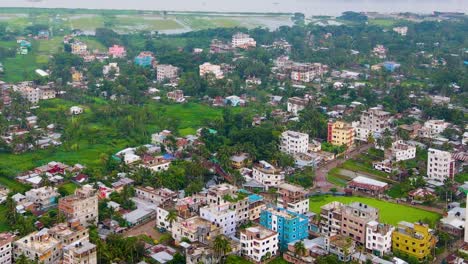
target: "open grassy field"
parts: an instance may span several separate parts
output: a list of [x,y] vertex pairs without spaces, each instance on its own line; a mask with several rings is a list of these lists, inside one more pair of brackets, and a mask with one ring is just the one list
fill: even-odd
[[398,24],[399,20],[391,19],[369,19],[369,24],[384,27],[388,27],[386,28],[393,27],[397,22]]
[[401,221],[415,222],[421,220],[428,220],[433,226],[441,217],[439,214],[427,211],[421,209],[400,204],[392,203],[375,199],[363,197],[349,197],[319,196],[310,198],[310,211],[316,213],[320,213],[320,207],[331,202],[336,201],[347,204],[353,202],[361,202],[379,209],[380,211],[380,221],[386,223],[394,225]]
[[74,183],[72,182],[68,182],[70,183],[67,183],[60,186],[66,191],[68,195],[74,194],[76,189],[77,189],[78,186]]

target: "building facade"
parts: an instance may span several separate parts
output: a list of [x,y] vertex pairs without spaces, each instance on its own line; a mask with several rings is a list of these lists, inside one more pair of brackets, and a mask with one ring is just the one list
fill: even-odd
[[283,171],[281,169],[277,168],[270,164],[265,161],[260,161],[259,163],[254,165],[253,168],[253,178],[257,181],[261,183],[266,186],[267,190],[270,187],[275,187],[283,183],[284,183],[285,175]]
[[207,62],[199,66],[199,74],[202,78],[203,77],[208,74],[212,74],[214,75],[216,79],[220,79],[224,78],[224,75],[221,69],[221,66],[219,65],[215,65]]
[[307,196],[307,191],[302,187],[297,185],[293,185],[288,183],[284,183],[277,186],[278,190],[277,206],[299,214],[304,214],[309,212],[309,199]]
[[86,226],[93,225],[97,225],[98,221],[98,197],[93,187],[89,185],[84,185],[81,189],[77,189],[74,195],[67,196],[59,200],[59,212],[65,215],[69,221],[79,221],[81,225]]
[[171,65],[165,64],[160,64],[156,66],[157,76],[157,80],[160,81],[168,80],[172,80],[177,78],[179,73],[179,68]]
[[392,153],[392,158],[397,162],[412,159],[416,157],[416,147],[410,145],[406,143],[402,140],[398,140],[398,141],[392,143],[391,151]]
[[339,202],[335,201],[321,207],[320,217],[321,216],[320,224],[321,228],[320,232],[327,236],[339,234],[341,233],[342,211],[343,204]]
[[63,248],[63,264],[97,264],[97,246],[87,241],[79,242],[75,242]]
[[41,263],[46,264],[53,264],[60,263],[62,256],[62,245],[60,241],[50,236],[46,227],[40,231],[34,232],[18,240],[13,243],[14,247],[13,251],[14,253],[14,259],[16,260],[22,255],[31,260],[37,260]]
[[355,133],[356,139],[367,142],[369,135],[374,137],[379,137],[384,131],[390,127],[390,120],[391,116],[389,112],[384,111],[377,107],[374,107],[362,112],[361,115],[360,122],[353,122],[353,126],[355,129]]
[[280,137],[280,149],[281,151],[292,155],[292,154],[301,153],[306,153],[308,152],[309,144],[309,135],[307,134],[289,130],[284,132],[283,132]]
[[343,205],[342,211],[341,234],[345,236],[349,237],[361,245],[365,245],[366,241],[366,226],[370,221],[379,221],[379,211],[375,208],[359,202],[354,202],[344,206]]
[[9,264],[13,263],[13,249],[12,242],[14,241],[15,237],[16,236],[11,233],[0,233],[0,264]]
[[241,231],[240,236],[241,250],[241,254],[256,263],[260,263],[263,259],[265,257],[269,255],[274,257],[278,251],[278,233],[259,225],[255,226],[249,227]]
[[455,173],[455,162],[450,152],[431,148],[429,148],[428,151],[427,174],[427,177],[432,180],[443,182],[449,178],[453,178]]
[[416,258],[421,261],[432,254],[432,251],[437,241],[436,237],[431,233],[429,227],[418,223],[410,223],[401,221],[398,225],[395,230],[392,234],[392,247],[394,252],[400,252]]
[[376,221],[369,221],[366,226],[366,248],[374,254],[374,255],[381,256],[391,252],[392,240],[392,234],[394,230],[393,226],[386,224],[382,224]]
[[237,48],[241,48],[246,49],[252,47],[256,47],[256,41],[247,34],[243,33],[237,33],[232,36],[232,47]]
[[200,208],[200,217],[207,220],[221,228],[224,235],[229,236],[233,235],[236,231],[236,214],[234,210],[229,209],[229,204],[225,204],[221,206],[211,205],[213,206],[207,206]]
[[354,141],[354,128],[349,124],[341,121],[337,121],[333,123],[332,122],[328,123],[328,132],[327,141],[333,145],[338,146],[343,146],[343,145],[349,148],[353,145]]

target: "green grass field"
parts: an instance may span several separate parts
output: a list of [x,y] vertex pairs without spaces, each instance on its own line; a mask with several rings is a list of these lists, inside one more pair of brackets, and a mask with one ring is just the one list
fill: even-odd
[[310,210],[315,213],[320,213],[320,207],[331,202],[336,201],[347,204],[353,202],[361,202],[379,209],[380,211],[380,221],[386,223],[394,225],[401,221],[415,222],[421,220],[428,220],[433,226],[441,217],[439,214],[427,211],[417,208],[399,204],[392,203],[375,199],[363,197],[346,197],[320,196],[310,198]]
[[63,184],[61,187],[66,191],[68,195],[74,194],[76,189],[77,189],[78,186],[74,183],[72,182],[68,182],[70,183]]
[[8,211],[6,206],[4,205],[0,205],[0,232],[9,231],[10,229],[9,225],[6,218],[7,212]]

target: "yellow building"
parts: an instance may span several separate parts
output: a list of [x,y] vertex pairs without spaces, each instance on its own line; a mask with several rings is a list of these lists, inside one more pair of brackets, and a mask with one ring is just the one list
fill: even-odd
[[72,74],[72,81],[75,82],[81,82],[83,78],[83,74],[81,72],[77,71],[73,71]]
[[328,123],[328,142],[336,146],[339,146],[346,145],[347,148],[349,148],[353,145],[354,141],[354,128],[349,124],[341,121],[337,121],[333,123],[332,122]]
[[398,225],[396,229],[392,235],[392,246],[394,252],[399,252],[415,257],[420,261],[424,260],[424,259],[432,254],[432,251],[437,241],[436,237],[429,231],[429,226],[417,223],[410,223],[402,221]]

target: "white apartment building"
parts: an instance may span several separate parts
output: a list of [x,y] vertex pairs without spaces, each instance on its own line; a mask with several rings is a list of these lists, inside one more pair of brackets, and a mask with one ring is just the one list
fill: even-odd
[[280,149],[281,151],[292,155],[292,154],[301,153],[306,153],[308,152],[309,144],[309,135],[307,134],[294,131],[288,131],[290,130],[283,132],[280,137]]
[[451,123],[446,122],[443,120],[429,120],[424,123],[423,131],[425,129],[427,134],[422,136],[428,137],[432,137],[437,136],[443,132],[450,124]]
[[16,236],[10,233],[1,233],[0,236],[0,264],[9,264],[13,263],[12,243]]
[[238,188],[232,185],[228,184],[218,184],[220,185],[211,186],[208,190],[206,194],[206,200],[209,205],[213,205],[220,206],[228,205],[231,210],[235,211],[235,218],[236,224],[244,223],[249,220],[249,209],[250,205],[248,197],[240,194]]
[[208,62],[205,63],[199,66],[199,72],[200,76],[204,77],[207,74],[214,74],[214,75],[216,79],[220,79],[224,78],[224,75],[221,69],[221,66],[219,65],[215,65]]
[[277,207],[285,209],[300,214],[304,214],[309,212],[309,199],[307,196],[307,192],[304,188],[300,186],[287,183],[284,183],[277,186],[278,190]]
[[186,238],[192,242],[198,242],[205,243],[215,238],[216,236],[221,234],[222,230],[214,224],[209,221],[198,216],[194,216],[194,217],[181,221],[174,222],[172,228],[171,233],[176,245],[182,241],[182,238]]
[[374,253],[374,255],[377,251],[379,256],[382,256],[390,252],[391,252],[392,242],[392,234],[395,228],[393,226],[386,224],[382,224],[376,221],[369,221],[366,226],[366,248]]
[[305,98],[293,97],[292,97],[288,99],[287,106],[287,111],[291,113],[296,116],[297,116],[300,111],[304,110],[307,105],[309,104],[309,100]]
[[394,26],[393,31],[401,35],[402,36],[406,36],[408,31],[408,27],[404,26],[405,27],[395,27]]
[[15,90],[19,92],[23,97],[33,104],[37,104],[39,101],[41,97],[41,93],[40,89],[27,86],[22,86],[20,87],[16,87],[16,89]]
[[85,43],[81,42],[76,42],[71,44],[71,52],[72,54],[81,55],[87,52],[87,45]]
[[251,47],[256,47],[256,41],[247,34],[239,32],[232,36],[232,46],[235,48],[241,48],[245,49]]
[[63,264],[97,264],[97,246],[87,241],[79,241],[81,242],[76,242],[66,246],[63,249]]
[[321,216],[320,224],[321,228],[320,232],[325,235],[329,236],[338,234],[342,233],[341,232],[342,212],[343,204],[339,202],[335,201],[321,207],[320,217]]
[[67,196],[59,200],[59,211],[65,215],[69,221],[79,221],[81,225],[85,226],[93,225],[97,225],[98,221],[98,198],[96,192],[91,185],[84,185],[81,189],[77,189],[74,195]]
[[278,253],[278,233],[259,225],[256,226],[249,227],[244,230],[242,230],[240,234],[241,252],[242,255],[252,260],[256,263],[260,263],[262,261],[262,257],[270,253],[269,255],[274,256]]
[[224,235],[229,236],[235,234],[236,230],[236,214],[234,210],[229,209],[229,204],[224,205],[220,206],[215,205],[207,206],[200,208],[200,217],[207,220],[221,228]]
[[267,187],[267,189],[270,187],[275,187],[283,183],[284,183],[285,177],[284,171],[278,168],[276,168],[272,165],[265,161],[260,161],[259,163],[254,165],[253,168],[253,177],[254,179]]
[[444,182],[448,178],[453,178],[455,171],[455,162],[450,152],[429,148],[428,151],[427,174],[427,177],[431,180],[435,180],[440,182]]
[[392,143],[392,147],[391,149],[392,153],[392,157],[398,162],[400,161],[412,159],[416,157],[416,147],[410,145],[406,143],[402,140],[398,140],[398,141]]
[[30,190],[25,193],[26,199],[30,202],[36,204],[42,211],[42,209],[46,209],[54,205],[56,205],[57,200],[56,202],[57,197],[59,197],[59,192],[58,194],[57,189],[58,188],[45,186],[40,188]]
[[379,137],[385,130],[390,128],[390,120],[391,116],[389,112],[384,111],[377,107],[374,107],[362,112],[361,117],[359,122],[353,122],[352,125],[355,129],[356,134],[355,138],[362,141],[367,141],[369,134],[375,137]]
[[150,202],[154,204],[159,205],[163,204],[163,203],[171,201],[177,198],[177,193],[166,188],[161,188],[155,189],[151,187],[135,187],[135,196],[139,198]]
[[171,80],[177,78],[179,73],[179,68],[171,65],[165,64],[160,64],[156,66],[157,78],[158,81]]
[[31,260],[38,260],[39,263],[48,264],[53,264],[60,263],[62,256],[62,246],[60,241],[54,238],[48,233],[48,229],[45,228],[40,231],[34,232],[18,240],[13,243],[14,247],[13,251],[15,260],[19,258],[22,255]]

